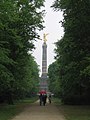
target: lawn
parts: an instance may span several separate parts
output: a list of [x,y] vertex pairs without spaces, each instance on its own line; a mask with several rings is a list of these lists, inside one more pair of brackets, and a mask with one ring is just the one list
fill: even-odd
[[61,113],[62,111],[62,115],[63,113],[66,119],[67,120],[90,120],[90,104],[89,106],[87,105],[62,105],[60,100],[55,98],[54,101],[56,105],[60,111]]
[[90,120],[90,106],[73,106],[67,105],[69,106],[63,105],[59,105],[59,110],[60,108],[62,112],[66,118],[66,120]]
[[9,120],[15,116],[15,115],[20,113],[21,112],[22,112],[25,107],[25,106],[29,105],[29,104],[34,102],[36,99],[37,98],[33,98],[33,99],[22,100],[17,102],[13,105],[0,105],[0,120]]

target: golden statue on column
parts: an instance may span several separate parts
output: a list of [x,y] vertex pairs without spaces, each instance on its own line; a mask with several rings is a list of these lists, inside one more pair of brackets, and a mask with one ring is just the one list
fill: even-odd
[[43,39],[46,44],[47,38],[46,38],[48,34],[48,32],[46,35],[44,32],[43,37]]

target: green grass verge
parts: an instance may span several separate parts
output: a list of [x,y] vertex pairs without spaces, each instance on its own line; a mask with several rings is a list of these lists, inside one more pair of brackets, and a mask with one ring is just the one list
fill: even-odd
[[65,115],[66,119],[67,120],[90,120],[90,106],[71,106],[67,105],[69,106],[64,105],[63,106],[59,106],[59,109],[62,109],[62,113]]
[[16,115],[23,111],[23,110],[25,107],[25,106],[29,105],[29,104],[34,102],[34,100],[35,102],[37,98],[32,98],[30,99],[22,100],[18,101],[13,105],[0,105],[0,120],[9,120],[15,116]]
[[62,104],[60,99],[58,98],[53,97],[52,100],[52,102],[56,104],[57,106],[58,104],[61,105]]
[[60,111],[60,113],[61,111],[64,116],[65,116],[66,120],[90,120],[90,106],[82,105],[61,105],[61,104],[60,100],[55,98],[54,101],[56,104]]

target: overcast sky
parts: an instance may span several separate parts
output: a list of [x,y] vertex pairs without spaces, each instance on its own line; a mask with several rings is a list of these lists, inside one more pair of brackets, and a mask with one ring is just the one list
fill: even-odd
[[[62,35],[63,37],[63,28],[62,28],[60,23],[58,22],[61,21],[63,18],[62,14],[59,10],[59,12],[56,12],[51,8],[50,7],[54,1],[55,0],[46,0],[45,5],[46,15],[44,19],[45,23],[44,24],[46,28],[43,28],[45,29],[38,34],[42,37],[40,38],[43,39],[43,34],[45,33],[49,33],[49,35],[47,37],[47,63],[48,67],[52,62],[56,61],[54,59],[55,54],[54,51],[55,47],[54,43],[61,38]],[[40,71],[42,67],[42,47],[43,41],[38,40],[40,41],[36,42],[35,41],[35,45],[36,49],[35,49],[33,54],[37,63],[40,67]],[[41,75],[41,72],[40,73]]]

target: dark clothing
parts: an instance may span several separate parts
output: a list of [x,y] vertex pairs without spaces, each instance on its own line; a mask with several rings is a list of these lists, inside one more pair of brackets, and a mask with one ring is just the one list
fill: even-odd
[[42,96],[43,105],[45,106],[46,102],[47,96],[48,95],[44,94]]
[[40,102],[40,106],[43,105],[45,106],[46,102],[47,96],[46,94],[40,94],[39,97]]
[[40,103],[40,107],[42,104],[42,94],[40,94],[39,97]]
[[50,105],[51,103],[51,93],[48,98],[49,100]]

